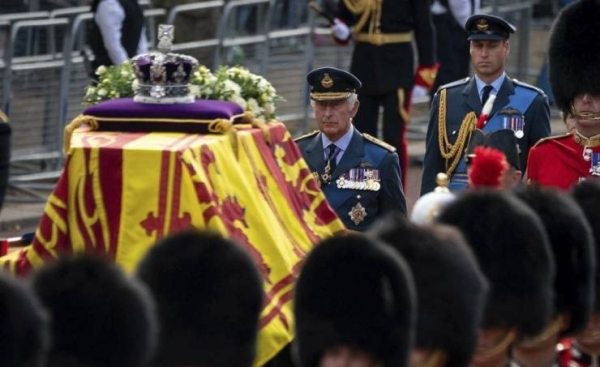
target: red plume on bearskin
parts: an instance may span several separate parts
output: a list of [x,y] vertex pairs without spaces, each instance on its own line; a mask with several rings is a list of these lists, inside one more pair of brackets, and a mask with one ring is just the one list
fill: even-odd
[[493,148],[479,146],[474,149],[474,156],[471,160],[471,163],[469,171],[469,177],[470,187],[475,188],[485,187],[500,188],[502,176],[509,167],[503,152]]

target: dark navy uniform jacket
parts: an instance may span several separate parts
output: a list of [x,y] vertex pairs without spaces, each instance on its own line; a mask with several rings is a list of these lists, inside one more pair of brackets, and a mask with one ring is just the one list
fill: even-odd
[[[378,216],[385,212],[394,211],[406,212],[406,204],[401,181],[401,176],[398,156],[393,148],[374,138],[359,132],[355,129],[351,141],[332,174],[332,178],[329,184],[321,182],[321,187],[331,206],[337,213],[348,229],[362,231],[367,230]],[[323,174],[326,163],[324,157],[322,138],[322,133],[316,131],[299,138],[296,141],[311,171],[319,175]],[[375,190],[378,186],[365,184],[367,173],[379,180],[379,189]],[[351,217],[351,212],[355,211],[364,207],[364,216],[359,213],[356,224]]]
[[[399,88],[409,90],[413,88],[415,73],[413,47],[411,42],[395,43],[386,43],[382,45],[376,45],[365,42],[355,42],[351,65],[350,72],[364,83],[359,93],[370,95],[379,95],[394,92]],[[383,34],[390,34],[412,32],[415,39],[419,65],[432,66],[436,61],[434,39],[434,30],[431,17],[429,1],[419,0],[381,0],[381,13],[371,14],[361,32],[367,34],[372,27]],[[336,16],[345,22],[349,26],[355,26],[361,17],[351,13],[346,5],[344,0],[340,0]],[[373,3],[377,0],[363,0],[368,3]]]
[[[466,115],[473,110],[479,118],[482,107],[475,80],[474,78],[468,78],[442,86],[436,93],[431,108],[430,119],[426,136],[426,149],[423,168],[421,195],[433,191],[436,186],[435,178],[438,173],[446,171],[446,160],[441,156],[438,139],[439,130],[438,119],[440,91],[446,88],[446,133],[450,144],[455,143],[462,122]],[[526,171],[529,150],[541,139],[550,135],[550,112],[546,95],[539,89],[524,83],[511,79],[507,76],[498,91],[488,123],[484,128],[484,132],[496,131],[502,128],[496,123],[491,122],[499,120],[505,111],[517,111],[524,121],[523,136],[517,140],[519,145],[521,170]],[[466,177],[466,168],[463,158],[461,163],[455,172]]]

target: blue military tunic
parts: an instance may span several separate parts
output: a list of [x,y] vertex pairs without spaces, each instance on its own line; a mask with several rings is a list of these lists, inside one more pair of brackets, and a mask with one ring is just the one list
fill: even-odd
[[406,213],[406,203],[402,187],[399,160],[394,148],[368,135],[355,130],[348,146],[331,175],[331,179],[327,183],[323,178],[326,165],[323,148],[322,133],[317,131],[295,139],[308,165],[321,187],[331,206],[336,212],[348,229],[362,231],[368,229],[377,217],[386,212],[395,211]]
[[[499,90],[488,122],[484,128],[484,132],[490,132],[505,128],[513,129],[517,137],[520,153],[520,160],[522,171],[526,170],[527,159],[529,150],[537,141],[550,135],[550,114],[547,98],[541,90],[527,84],[506,77]],[[441,87],[434,97],[429,124],[426,137],[426,151],[424,161],[421,191],[421,195],[433,190],[436,186],[435,177],[440,172],[447,172],[447,163],[440,153],[438,116],[441,90],[446,89],[446,109],[445,124],[448,141],[451,145],[456,142],[461,125],[465,117],[469,112],[474,111],[478,117],[481,112],[482,107],[475,80],[471,78],[467,78]],[[465,188],[467,183],[466,168],[463,157],[453,173],[451,180],[451,188],[458,189]],[[516,125],[510,121],[519,121]]]

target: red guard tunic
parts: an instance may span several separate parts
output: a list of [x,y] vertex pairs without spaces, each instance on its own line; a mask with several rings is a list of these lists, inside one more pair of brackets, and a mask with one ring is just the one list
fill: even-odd
[[594,154],[600,154],[600,142],[587,145],[587,153],[585,144],[577,142],[577,137],[571,133],[566,135],[546,138],[540,141],[531,149],[528,158],[527,175],[529,183],[537,183],[544,186],[554,186],[566,191],[581,180],[592,176],[591,169],[593,165],[593,158]]
[[571,339],[563,339],[557,346],[558,358],[560,367],[594,367],[598,366],[600,361],[598,355],[594,355],[588,354],[584,352],[579,349],[573,344]]

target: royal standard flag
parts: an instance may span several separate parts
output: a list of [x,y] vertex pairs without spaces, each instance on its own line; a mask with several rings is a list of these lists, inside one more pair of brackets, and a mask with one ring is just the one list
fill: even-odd
[[303,259],[313,246],[323,238],[344,230],[344,226],[327,202],[286,128],[280,123],[271,123],[257,129],[249,125],[238,125],[229,132],[221,134],[106,132],[78,129],[72,134],[70,150],[61,176],[47,203],[32,245],[0,258],[2,266],[16,274],[24,274],[64,254],[91,252],[105,254],[131,272],[145,253],[155,242],[171,232],[190,226],[215,230],[235,240],[251,254],[264,278],[265,302],[261,317],[256,366],[262,366],[293,339],[293,322],[291,304],[293,286]]

